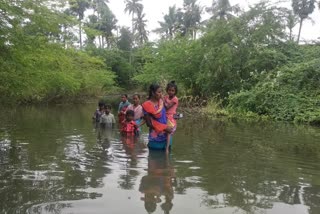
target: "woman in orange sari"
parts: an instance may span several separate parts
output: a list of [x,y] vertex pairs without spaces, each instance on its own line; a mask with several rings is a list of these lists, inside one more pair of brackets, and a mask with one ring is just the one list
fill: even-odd
[[[163,150],[166,149],[167,134],[172,132],[172,128],[168,127],[167,125],[166,110],[162,98],[162,88],[157,84],[152,84],[149,89],[149,96],[147,101],[142,104],[144,114],[144,118],[149,129],[149,134],[148,141],[149,139],[148,147],[151,149],[159,149]],[[169,147],[172,143],[171,140]]]

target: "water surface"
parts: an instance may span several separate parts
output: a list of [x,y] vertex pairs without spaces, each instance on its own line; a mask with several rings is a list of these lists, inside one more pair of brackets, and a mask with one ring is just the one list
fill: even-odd
[[187,214],[200,213],[260,213],[281,214],[285,213],[320,214],[320,159],[318,153],[320,146],[320,129],[279,123],[256,123],[227,121],[219,119],[212,120],[195,117],[187,117],[179,121],[178,129],[174,137],[174,145],[171,154],[167,156],[161,152],[149,152],[145,145],[146,133],[136,144],[128,139],[122,140],[116,130],[95,129],[90,120],[96,105],[88,104],[75,106],[31,107],[1,110],[0,118],[0,213],[167,213]]

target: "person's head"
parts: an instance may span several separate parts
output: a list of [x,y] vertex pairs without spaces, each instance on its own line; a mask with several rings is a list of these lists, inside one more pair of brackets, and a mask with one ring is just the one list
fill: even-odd
[[129,122],[133,120],[134,118],[134,111],[132,110],[128,110],[126,113],[126,120]]
[[111,105],[106,105],[105,108],[105,113],[108,114],[110,113],[111,109]]
[[149,91],[149,95],[148,99],[153,99],[157,100],[161,99],[162,95],[162,89],[160,85],[158,84],[152,84],[151,86],[150,84]]
[[173,204],[171,200],[167,200],[167,196],[166,198],[166,200],[162,205],[161,203],[161,207],[165,214],[169,214],[173,206]]
[[144,203],[145,209],[148,213],[152,213],[156,211],[157,206],[157,202],[154,194],[152,193],[146,193],[145,196]]
[[128,98],[128,95],[126,94],[122,94],[121,96],[121,100],[122,102],[126,102]]
[[135,105],[139,105],[140,101],[140,95],[138,94],[134,94],[132,98],[134,106]]
[[99,110],[103,110],[105,106],[105,103],[103,101],[99,101],[98,104]]
[[167,94],[171,97],[175,96],[177,94],[178,90],[177,86],[175,82],[176,81],[172,81],[168,83],[166,89]]

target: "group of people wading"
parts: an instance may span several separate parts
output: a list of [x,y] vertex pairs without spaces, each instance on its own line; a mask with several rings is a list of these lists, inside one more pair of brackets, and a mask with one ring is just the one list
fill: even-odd
[[[128,100],[128,96],[125,94],[122,95],[118,110],[118,122],[120,131],[123,136],[130,137],[136,137],[140,135],[141,131],[141,126],[145,124],[149,127],[148,146],[151,149],[164,150],[168,153],[172,144],[172,136],[175,131],[177,126],[176,118],[176,113],[179,102],[177,96],[178,89],[174,80],[167,84],[166,91],[167,95],[163,96],[161,86],[157,84],[150,85],[149,90],[148,97],[146,101],[140,104],[140,94],[134,94],[132,98],[132,105]],[[106,105],[102,102],[99,102],[99,107],[94,114],[93,119],[102,126],[113,127],[115,124],[115,120],[114,116],[111,112],[111,105]]]

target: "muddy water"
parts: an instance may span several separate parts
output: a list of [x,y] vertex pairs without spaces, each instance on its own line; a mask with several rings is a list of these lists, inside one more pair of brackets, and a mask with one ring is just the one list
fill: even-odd
[[199,213],[241,213],[302,214],[307,213],[320,214],[320,159],[318,153],[320,149],[320,129],[309,127],[294,126],[289,124],[236,122],[220,120],[212,120],[194,117],[187,117],[179,121],[172,152],[168,156],[161,152],[149,152],[145,145],[147,135],[143,134],[140,140],[134,143],[120,138],[117,130],[95,129],[90,119],[96,105],[87,104],[79,106],[32,107],[12,109],[1,109],[0,118],[0,213],[174,213],[188,214]]

